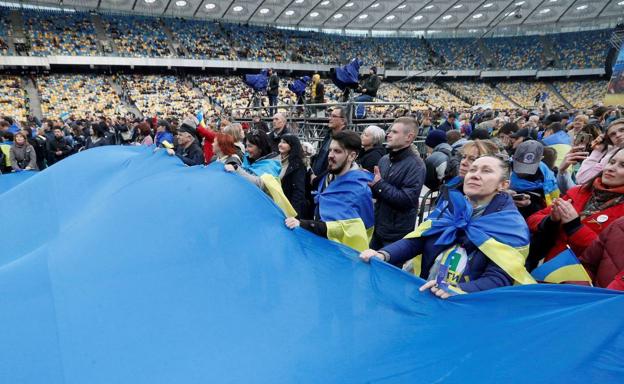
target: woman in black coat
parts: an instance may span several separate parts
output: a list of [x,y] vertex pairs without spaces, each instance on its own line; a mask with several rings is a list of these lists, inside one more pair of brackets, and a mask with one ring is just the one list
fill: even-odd
[[297,213],[297,218],[302,218],[306,208],[305,190],[306,170],[303,160],[303,153],[301,144],[298,138],[293,135],[283,135],[278,145],[282,166],[280,177],[282,188],[284,193]]

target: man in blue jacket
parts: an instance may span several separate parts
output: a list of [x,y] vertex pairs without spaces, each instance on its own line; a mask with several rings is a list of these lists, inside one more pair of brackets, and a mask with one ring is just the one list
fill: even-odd
[[373,195],[376,200],[375,209],[375,230],[371,241],[370,248],[377,249],[402,238],[415,228],[419,198],[425,177],[425,165],[419,155],[412,150],[411,145],[416,136],[417,123],[414,119],[407,117],[401,117],[396,120],[388,131],[386,143],[389,153],[381,158],[378,166],[374,168],[374,178],[370,185]]

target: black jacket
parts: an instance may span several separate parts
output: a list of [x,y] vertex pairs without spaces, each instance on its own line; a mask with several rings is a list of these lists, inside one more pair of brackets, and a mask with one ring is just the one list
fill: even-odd
[[380,144],[379,144],[368,150],[362,150],[358,156],[357,163],[363,168],[370,172],[374,172],[374,166],[378,165],[379,161],[386,153],[385,148]]
[[408,233],[414,230],[417,218],[419,197],[424,181],[426,172],[424,163],[420,157],[412,151],[411,146],[397,152],[392,152],[382,157],[379,162],[379,166],[382,179],[371,187],[373,196],[376,200],[375,207],[375,234],[384,241],[389,242],[401,239]]
[[284,193],[297,213],[300,220],[305,215],[306,207],[305,187],[306,185],[306,169],[303,163],[299,162],[294,164],[289,164],[287,169],[284,175],[281,179],[282,188]]
[[279,94],[279,80],[278,75],[274,74],[270,76],[267,91],[267,95],[272,96],[278,96]]
[[[64,137],[59,139],[53,136],[53,138],[48,140],[47,143],[48,164],[51,165],[65,158],[71,154],[73,149],[68,143]],[[61,154],[59,156],[55,153],[60,150]]]
[[282,136],[290,134],[290,130],[286,127],[284,127],[280,133],[278,133],[274,130],[271,131],[268,135],[270,142],[272,152],[278,153],[278,146],[281,140]]
[[204,164],[204,155],[202,149],[195,140],[191,145],[186,148],[181,147],[176,148],[175,154],[188,166],[192,166]]
[[381,79],[376,74],[372,74],[364,79],[363,80],[360,85],[361,89],[366,91],[362,93],[372,97],[376,97],[378,89],[381,84]]
[[438,129],[442,130],[446,132],[450,130],[454,130],[455,128],[452,124],[447,121],[449,120],[445,120],[437,129]]

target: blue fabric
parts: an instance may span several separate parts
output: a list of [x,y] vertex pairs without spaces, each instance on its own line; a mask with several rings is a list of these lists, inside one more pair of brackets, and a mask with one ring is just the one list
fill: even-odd
[[[450,245],[455,243],[458,231],[462,230],[475,245],[479,246],[492,237],[499,242],[515,247],[520,247],[528,245],[530,236],[528,228],[524,219],[517,210],[502,210],[475,218],[471,218],[473,210],[471,205],[460,191],[454,190],[449,190],[449,200],[444,200],[427,218],[432,222],[431,227],[424,232],[423,236],[437,235],[436,245]],[[453,209],[445,209],[449,202]]]
[[546,196],[559,188],[554,174],[543,161],[539,163],[539,168],[544,178],[543,180],[530,181],[519,177],[515,172],[512,172],[510,179],[510,188],[516,192],[535,191],[542,190]]
[[0,175],[0,195],[8,191],[13,188],[37,173],[36,171],[22,171],[20,172],[16,172],[5,174]]
[[333,73],[331,74],[333,83],[340,89],[344,91],[348,87],[357,85],[359,81],[359,69],[362,64],[362,61],[358,59],[352,59],[348,64],[342,67],[337,67]]
[[329,222],[361,218],[366,229],[374,226],[374,217],[372,197],[368,182],[373,180],[373,174],[360,170],[352,170],[337,178],[324,189],[326,174],[321,181],[314,197],[316,205],[319,207],[319,213],[320,217],[323,222]]
[[105,146],[76,154],[41,172],[1,197],[0,210],[13,224],[2,228],[4,241],[0,253],[0,343],[0,375],[3,383],[37,384],[162,383],[431,383],[621,383],[624,367],[624,295],[604,289],[568,286],[521,286],[453,297],[444,302],[418,289],[423,281],[376,260],[370,265],[358,261],[354,251],[300,229],[292,231],[284,227],[282,213],[263,192],[245,180],[215,167],[185,167],[180,160],[149,148]]
[[542,139],[542,141],[546,146],[550,146],[558,144],[561,144],[572,145],[572,140],[568,134],[568,133],[562,130]]
[[278,157],[267,158],[263,158],[256,161],[252,164],[248,164],[250,163],[246,155],[243,160],[243,168],[252,174],[257,176],[261,176],[265,174],[269,174],[275,177],[279,177],[281,170],[281,163]]

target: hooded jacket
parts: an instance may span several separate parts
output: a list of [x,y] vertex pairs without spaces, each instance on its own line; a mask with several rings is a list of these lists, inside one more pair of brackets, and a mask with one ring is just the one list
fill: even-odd
[[425,185],[432,190],[438,190],[444,178],[447,165],[452,155],[452,147],[447,143],[441,143],[436,146],[431,154],[425,159],[426,173]]
[[15,171],[23,170],[29,167],[30,169],[37,170],[37,159],[35,151],[32,145],[25,143],[20,146],[15,143],[10,147],[10,160],[12,169]]

